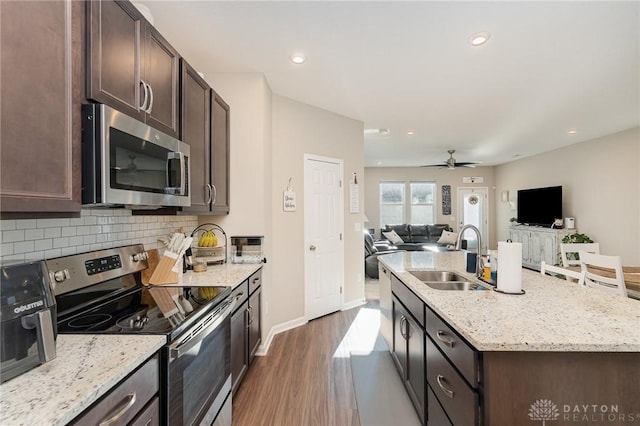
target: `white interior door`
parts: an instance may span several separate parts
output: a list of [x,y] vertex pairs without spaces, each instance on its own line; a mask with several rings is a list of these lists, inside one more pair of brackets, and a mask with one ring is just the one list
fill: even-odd
[[[488,242],[488,188],[484,187],[482,188],[458,188],[458,229],[467,224],[475,225],[480,231],[482,242],[481,252],[486,253]],[[471,230],[466,230],[462,238],[467,240],[467,248],[474,249],[477,247],[477,241],[476,234]]]
[[341,160],[305,155],[305,193],[304,197],[305,243],[305,316],[308,321],[340,309],[342,304],[343,264],[343,201],[341,184],[343,165]]

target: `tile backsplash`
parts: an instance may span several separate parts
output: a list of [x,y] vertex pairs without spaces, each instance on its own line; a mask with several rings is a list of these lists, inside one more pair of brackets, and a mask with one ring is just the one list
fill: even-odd
[[80,218],[0,220],[0,261],[5,262],[40,260],[107,248],[140,243],[147,249],[159,248],[158,237],[169,234],[181,227],[189,235],[198,225],[197,216],[132,216],[131,210],[123,209],[82,209]]

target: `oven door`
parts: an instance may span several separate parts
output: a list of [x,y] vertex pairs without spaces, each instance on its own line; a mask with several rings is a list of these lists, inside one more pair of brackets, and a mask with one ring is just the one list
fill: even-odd
[[167,409],[165,425],[196,425],[201,423],[205,417],[216,415],[223,404],[230,396],[230,377],[231,373],[230,356],[231,313],[235,304],[234,299],[228,299],[222,303],[165,349],[167,373],[163,391],[164,399]]

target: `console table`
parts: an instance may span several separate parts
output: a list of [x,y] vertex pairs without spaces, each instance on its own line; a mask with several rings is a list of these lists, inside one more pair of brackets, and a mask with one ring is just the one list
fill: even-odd
[[555,229],[540,227],[520,225],[510,227],[510,239],[514,242],[518,242],[522,243],[522,263],[524,267],[534,269],[539,271],[542,260],[553,266],[559,262],[560,244],[564,236],[577,232],[575,229]]

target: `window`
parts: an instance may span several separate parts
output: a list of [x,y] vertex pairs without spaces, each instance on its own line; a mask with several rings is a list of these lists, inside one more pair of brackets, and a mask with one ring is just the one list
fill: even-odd
[[435,224],[435,195],[436,187],[435,183],[427,182],[410,182],[410,201],[411,199],[410,210],[410,223],[415,224]]
[[407,223],[414,224],[434,224],[436,217],[436,184],[432,182],[410,182],[408,186],[403,182],[380,182],[380,228],[386,225]]
[[404,211],[405,189],[405,184],[402,182],[380,182],[380,224],[381,228],[388,224],[400,224],[404,223]]

